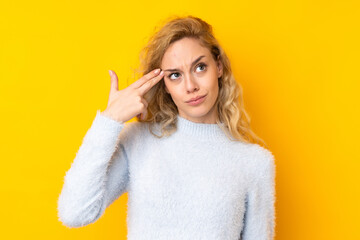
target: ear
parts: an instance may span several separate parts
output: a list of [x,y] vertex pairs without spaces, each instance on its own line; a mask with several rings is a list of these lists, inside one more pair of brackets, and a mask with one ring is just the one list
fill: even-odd
[[217,63],[218,74],[218,78],[220,78],[223,74],[223,67],[222,63],[220,59],[220,55],[218,55],[216,63]]

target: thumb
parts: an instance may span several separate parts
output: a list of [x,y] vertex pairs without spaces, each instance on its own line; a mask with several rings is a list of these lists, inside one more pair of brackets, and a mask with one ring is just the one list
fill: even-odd
[[117,90],[118,90],[118,78],[115,72],[111,70],[109,70],[109,74],[111,78],[111,87],[110,91]]

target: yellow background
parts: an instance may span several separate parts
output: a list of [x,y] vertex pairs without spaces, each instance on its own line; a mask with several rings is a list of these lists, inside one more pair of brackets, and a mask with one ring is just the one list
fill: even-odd
[[123,88],[133,81],[132,69],[137,68],[139,51],[156,26],[172,14],[184,15],[191,14],[202,18],[213,26],[215,34],[230,58],[235,76],[244,89],[245,106],[251,117],[254,131],[267,142],[276,159],[277,168],[276,185],[277,196],[276,209],[276,239],[360,239],[359,220],[359,121],[359,9],[358,1],[305,0],[301,1],[186,1],[0,1],[0,43],[1,175],[0,221],[2,239],[126,239],[126,211],[127,193],[121,196],[96,223],[77,229],[65,228],[57,218],[57,200],[63,184],[63,178],[96,114],[96,109],[106,109],[110,84],[108,69],[113,69],[119,76],[119,87]]

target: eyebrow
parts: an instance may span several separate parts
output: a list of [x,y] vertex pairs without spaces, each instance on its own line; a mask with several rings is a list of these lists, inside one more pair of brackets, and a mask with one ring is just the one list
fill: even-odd
[[[201,58],[205,57],[205,55],[201,55],[203,56],[200,56],[194,61],[193,62],[191,65],[191,67],[197,63],[197,62],[201,60]],[[181,71],[178,69],[165,69],[167,70],[163,70],[166,71]]]

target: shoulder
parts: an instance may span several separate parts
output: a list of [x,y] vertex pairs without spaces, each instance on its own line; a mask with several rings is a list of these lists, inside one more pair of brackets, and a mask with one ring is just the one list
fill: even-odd
[[275,160],[275,157],[273,153],[268,149],[261,146],[257,144],[254,144],[254,155],[258,160],[264,164],[273,164]]
[[131,122],[127,122],[122,125],[124,125],[122,130],[120,133],[119,138],[124,141],[125,140],[127,141],[134,140],[138,137],[140,136],[144,137],[145,133],[147,130],[147,125],[148,124],[136,121],[135,121]]
[[234,141],[230,142],[227,142],[232,149],[232,150],[238,154],[245,154],[249,157],[250,157],[253,162],[257,161],[264,162],[274,161],[274,156],[272,152],[258,144],[238,141]]
[[145,123],[140,122],[136,121],[132,121],[134,122],[128,122],[124,123],[124,129],[122,130],[126,130],[123,132],[139,132],[143,131]]
[[275,157],[273,153],[268,149],[263,147],[258,144],[249,144],[250,153],[252,157],[251,159],[252,163],[251,163],[254,175],[260,175],[265,174],[271,172],[273,172],[275,168]]
[[125,123],[123,128],[119,135],[119,142],[123,145],[129,147],[131,146],[136,148],[153,147],[154,143],[155,145],[159,139],[154,136],[152,132],[154,132],[158,134],[155,130],[156,130],[151,123],[145,122],[134,121],[132,122],[127,122]]

